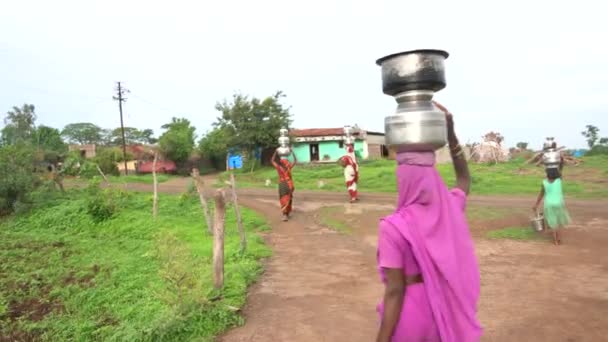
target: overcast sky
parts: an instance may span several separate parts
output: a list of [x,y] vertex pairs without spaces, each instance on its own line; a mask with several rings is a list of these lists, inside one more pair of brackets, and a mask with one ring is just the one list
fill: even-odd
[[374,60],[390,53],[419,48],[446,49],[450,54],[446,64],[448,86],[435,96],[454,113],[461,141],[476,141],[485,132],[498,129],[511,145],[523,140],[539,148],[545,136],[553,136],[570,147],[582,147],[586,144],[580,133],[587,124],[597,125],[608,137],[608,46],[606,39],[608,24],[600,1],[431,1],[284,0],[160,1],[91,1],[5,0],[0,2],[0,114],[23,102],[35,104],[40,123],[60,128],[71,122],[92,122],[106,128],[119,127],[117,103],[111,100],[116,81],[121,81],[132,92],[125,106],[125,125],[153,129],[159,135],[161,125],[176,115],[192,120],[199,135],[207,131],[218,114],[213,105],[236,91],[262,97],[281,89],[288,95],[284,102],[292,107],[296,128],[333,127],[356,123],[368,130],[382,131],[384,117],[395,110],[395,101],[381,92],[380,71]]

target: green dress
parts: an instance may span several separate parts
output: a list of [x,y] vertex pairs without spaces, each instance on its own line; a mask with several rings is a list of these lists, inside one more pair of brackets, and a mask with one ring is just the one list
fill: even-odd
[[563,195],[561,178],[557,178],[552,182],[546,179],[543,181],[544,193],[544,217],[547,224],[551,229],[557,229],[565,226],[570,223],[570,218],[566,208]]

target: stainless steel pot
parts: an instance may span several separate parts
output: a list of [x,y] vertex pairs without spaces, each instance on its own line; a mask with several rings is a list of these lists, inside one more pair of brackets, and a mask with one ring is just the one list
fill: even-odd
[[353,133],[353,129],[352,127],[347,125],[348,126],[344,126],[343,131],[345,135],[346,137],[347,135],[347,137],[352,135]]
[[534,216],[531,220],[531,226],[534,231],[539,232],[543,231],[544,227],[544,218],[542,214],[536,213],[535,218]]
[[397,152],[416,151],[434,151],[439,149],[446,145],[447,141],[447,129],[446,125],[445,114],[432,103],[433,91],[411,91],[397,96],[398,106],[395,114],[385,117],[385,135],[386,143]]
[[291,153],[291,148],[288,146],[281,146],[277,148],[277,154],[282,157],[285,157],[290,155]]
[[382,87],[385,94],[393,96],[407,91],[418,90],[430,90],[435,92],[445,88],[446,84],[445,71],[444,63],[449,55],[446,51],[426,49],[427,50],[413,50],[389,55],[379,59],[375,62],[382,68]]
[[382,67],[382,85],[384,93],[394,97],[398,103],[396,113],[385,117],[385,137],[387,145],[396,152],[415,151],[433,151],[441,148],[447,144],[447,131],[445,114],[434,105],[432,101],[435,92],[441,90],[446,86],[444,61],[448,56],[447,52],[440,50],[414,50],[386,56],[380,59],[376,63]]
[[543,158],[543,164],[544,164],[546,168],[558,168],[561,161],[560,154],[561,153],[553,149],[549,150],[544,152],[543,155],[542,160]]

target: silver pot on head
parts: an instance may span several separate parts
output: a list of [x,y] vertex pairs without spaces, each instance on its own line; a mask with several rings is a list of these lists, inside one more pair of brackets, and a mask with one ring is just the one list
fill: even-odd
[[396,152],[415,151],[436,151],[447,144],[447,132],[445,114],[435,106],[432,100],[435,92],[445,88],[446,84],[444,63],[449,54],[441,50],[414,50],[390,55],[379,59],[376,63],[382,67],[382,88],[384,93],[394,97],[398,104],[396,111],[393,115],[385,116],[385,137],[387,145]]

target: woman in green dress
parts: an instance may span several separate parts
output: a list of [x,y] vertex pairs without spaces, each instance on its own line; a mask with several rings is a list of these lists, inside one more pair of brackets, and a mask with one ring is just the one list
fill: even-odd
[[557,245],[561,244],[561,238],[559,230],[570,223],[570,218],[566,208],[563,193],[561,176],[558,168],[549,168],[546,170],[547,178],[543,182],[541,188],[536,204],[533,209],[536,213],[541,202],[544,200],[544,218],[547,225],[553,232],[554,243]]

